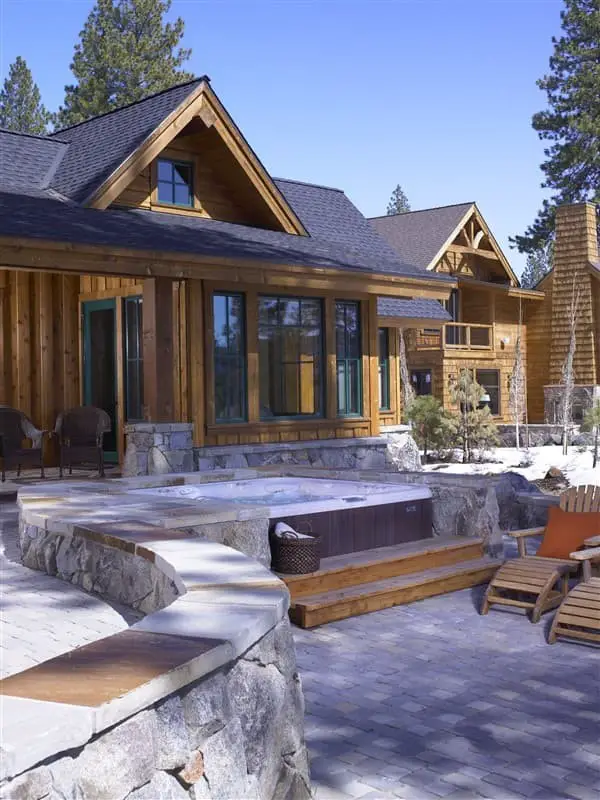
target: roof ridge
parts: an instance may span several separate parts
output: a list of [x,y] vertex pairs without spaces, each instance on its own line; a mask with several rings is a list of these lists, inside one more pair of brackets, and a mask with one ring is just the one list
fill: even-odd
[[179,88],[196,83],[204,82],[210,82],[209,76],[205,75],[201,76],[175,85],[134,101],[110,110],[101,114],[98,114],[80,122],[60,129],[52,134],[50,138],[61,133],[72,130],[80,126],[115,113],[142,103],[166,93]]
[[272,179],[275,181],[279,181],[283,182],[290,183],[324,189],[341,193],[345,194],[345,191],[342,189],[337,187],[327,186],[326,185],[292,179],[287,178],[273,177]]
[[422,212],[438,210],[449,208],[455,208],[461,206],[476,205],[476,201],[471,201],[469,202],[457,203],[437,206],[397,213],[391,215],[385,214],[366,218],[371,220],[404,216],[411,214],[422,213]]
[[17,136],[20,136],[39,140],[62,143],[68,146],[69,142],[63,141],[57,138],[55,138],[50,134],[45,135],[39,134],[35,134],[27,132],[15,131],[4,127],[0,127],[0,133],[5,133]]

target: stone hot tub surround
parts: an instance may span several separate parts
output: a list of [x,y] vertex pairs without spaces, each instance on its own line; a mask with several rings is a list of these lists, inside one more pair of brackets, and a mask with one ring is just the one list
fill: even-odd
[[[1,747],[0,798],[80,797],[89,800],[149,800],[153,798],[300,798],[310,798],[307,757],[303,737],[303,700],[287,614],[289,596],[286,587],[262,565],[240,551],[186,532],[189,523],[210,526],[257,524],[263,511],[257,508],[249,518],[244,509],[214,505],[202,511],[129,492],[141,482],[121,481],[79,483],[66,482],[23,489],[19,493],[21,543],[24,563],[144,610],[148,615],[128,629],[0,681],[4,714]],[[177,478],[159,479],[162,485]]]

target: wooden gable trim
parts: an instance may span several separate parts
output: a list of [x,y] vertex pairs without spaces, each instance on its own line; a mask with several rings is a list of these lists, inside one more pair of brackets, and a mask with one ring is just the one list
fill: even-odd
[[128,186],[169,144],[187,125],[197,115],[207,126],[215,128],[262,198],[281,225],[284,232],[301,235],[308,235],[306,230],[246,141],[206,81],[202,81],[171,114],[167,116],[136,150],[125,159],[93,194],[85,200],[83,205],[98,209],[106,209]]
[[444,255],[454,240],[464,228],[470,217],[475,207],[473,203],[453,230],[442,246],[428,264],[426,268],[428,270],[432,270]]
[[[472,205],[459,222],[438,252],[426,267],[431,271],[437,264],[446,252],[457,252],[468,253],[498,260],[508,275],[512,286],[519,287],[519,280],[514,272],[496,240],[476,205]],[[477,221],[492,245],[492,251],[482,250],[473,245],[480,243],[482,237],[477,235],[466,238],[473,244],[469,246],[453,245],[454,241],[469,222]]]

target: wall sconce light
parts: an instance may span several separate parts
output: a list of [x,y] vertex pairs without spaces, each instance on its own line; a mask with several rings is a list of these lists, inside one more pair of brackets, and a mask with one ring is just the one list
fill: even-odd
[[481,401],[479,402],[485,403],[489,403],[491,399],[489,394],[486,391],[481,397]]

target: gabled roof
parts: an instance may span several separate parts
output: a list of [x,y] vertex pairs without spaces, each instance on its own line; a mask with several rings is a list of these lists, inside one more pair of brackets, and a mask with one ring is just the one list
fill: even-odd
[[350,200],[341,189],[334,188],[287,179],[274,178],[276,184],[301,220],[309,235],[342,245],[373,257],[380,257],[388,260],[404,262],[418,268],[414,263],[407,259],[399,258],[398,253],[373,228],[369,222]]
[[207,79],[203,77],[156,94],[152,96],[57,132],[52,137],[69,143],[68,149],[50,184],[52,188],[77,202],[83,203],[111,174],[129,156],[135,151],[172,112]]
[[452,317],[438,301],[426,299],[410,299],[383,297],[378,297],[377,304],[377,313],[379,317],[419,319],[428,319],[433,321],[446,322],[452,322]]
[[400,214],[370,218],[369,221],[375,229],[394,249],[401,259],[424,269],[430,268],[437,255],[448,241],[461,222],[474,208],[474,202],[428,209]]
[[67,148],[67,144],[60,140],[41,136],[37,136],[0,129],[0,182],[5,185],[17,187],[27,187],[42,189],[47,187]]

